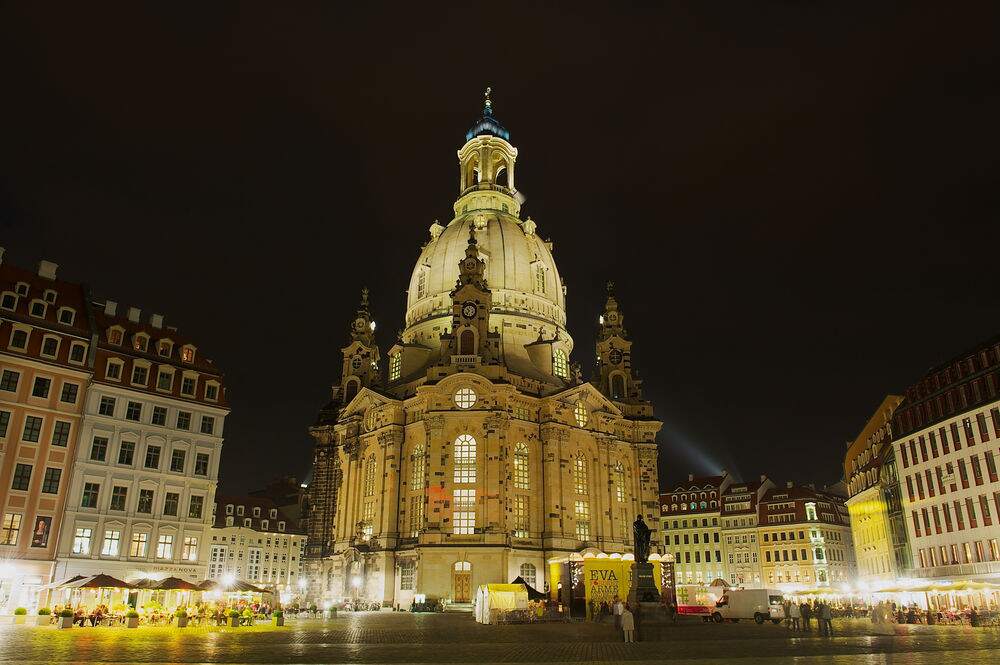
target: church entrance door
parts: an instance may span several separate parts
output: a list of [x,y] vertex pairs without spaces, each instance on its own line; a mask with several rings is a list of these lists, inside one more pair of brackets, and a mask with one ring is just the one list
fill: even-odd
[[469,603],[472,599],[472,590],[471,565],[469,562],[461,561],[455,563],[453,575],[453,601],[457,603]]

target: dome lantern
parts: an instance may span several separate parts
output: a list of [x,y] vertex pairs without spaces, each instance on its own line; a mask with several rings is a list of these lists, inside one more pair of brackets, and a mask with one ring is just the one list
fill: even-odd
[[509,142],[510,134],[494,116],[490,88],[486,88],[483,113],[466,135],[466,143],[458,152],[460,167],[459,199],[455,204],[456,213],[473,209],[498,209],[517,216],[520,206],[515,196],[514,167],[518,152]]

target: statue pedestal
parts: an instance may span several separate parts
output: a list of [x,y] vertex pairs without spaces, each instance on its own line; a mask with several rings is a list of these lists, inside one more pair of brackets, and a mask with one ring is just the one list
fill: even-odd
[[669,623],[669,617],[664,607],[660,602],[660,596],[654,581],[654,569],[653,564],[646,562],[636,562],[633,567],[631,588],[627,599],[635,615],[638,639],[642,639],[641,630],[642,625],[652,625]]

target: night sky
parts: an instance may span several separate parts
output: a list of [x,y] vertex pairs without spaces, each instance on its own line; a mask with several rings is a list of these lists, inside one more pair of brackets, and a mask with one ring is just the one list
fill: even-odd
[[519,149],[518,184],[540,235],[553,239],[556,261],[568,288],[569,326],[586,373],[592,365],[594,328],[608,279],[615,280],[647,394],[661,420],[661,475],[668,480],[725,468],[742,476],[824,483],[839,480],[843,450],[887,393],[901,390],[929,367],[1000,331],[1000,67],[997,10],[972,3],[706,2],[617,4],[592,9],[583,4],[453,3],[446,14],[429,2],[390,7],[372,3],[60,3],[7,3],[0,11],[0,121],[0,241],[7,261],[33,267],[41,257],[60,263],[60,277],[88,282],[98,296],[165,315],[225,371],[232,413],[227,422],[221,481],[226,492],[246,491],[282,472],[304,477],[312,449],[306,430],[339,375],[341,349],[363,285],[371,289],[383,354],[401,327],[409,275],[433,220],[449,221],[459,181],[456,152],[481,108],[483,88],[492,85],[495,112]]

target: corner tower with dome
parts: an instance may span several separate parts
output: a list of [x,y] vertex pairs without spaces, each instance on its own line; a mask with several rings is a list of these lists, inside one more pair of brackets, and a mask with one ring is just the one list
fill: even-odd
[[459,184],[451,222],[431,225],[410,279],[404,329],[381,363],[365,290],[343,351],[342,375],[310,431],[316,443],[306,518],[309,537],[306,554],[309,593],[316,602],[355,598],[406,608],[418,597],[458,604],[470,602],[480,584],[509,582],[519,576],[538,589],[556,591],[549,574],[561,562],[587,556],[631,557],[632,521],[641,514],[652,530],[658,526],[657,433],[662,425],[642,397],[619,307],[610,289],[599,321],[596,375],[587,383],[571,357],[574,342],[566,326],[566,290],[553,258],[552,243],[539,237],[533,219],[522,219],[515,178],[518,151],[510,142],[510,134],[494,116],[488,89],[483,111],[458,152]]

